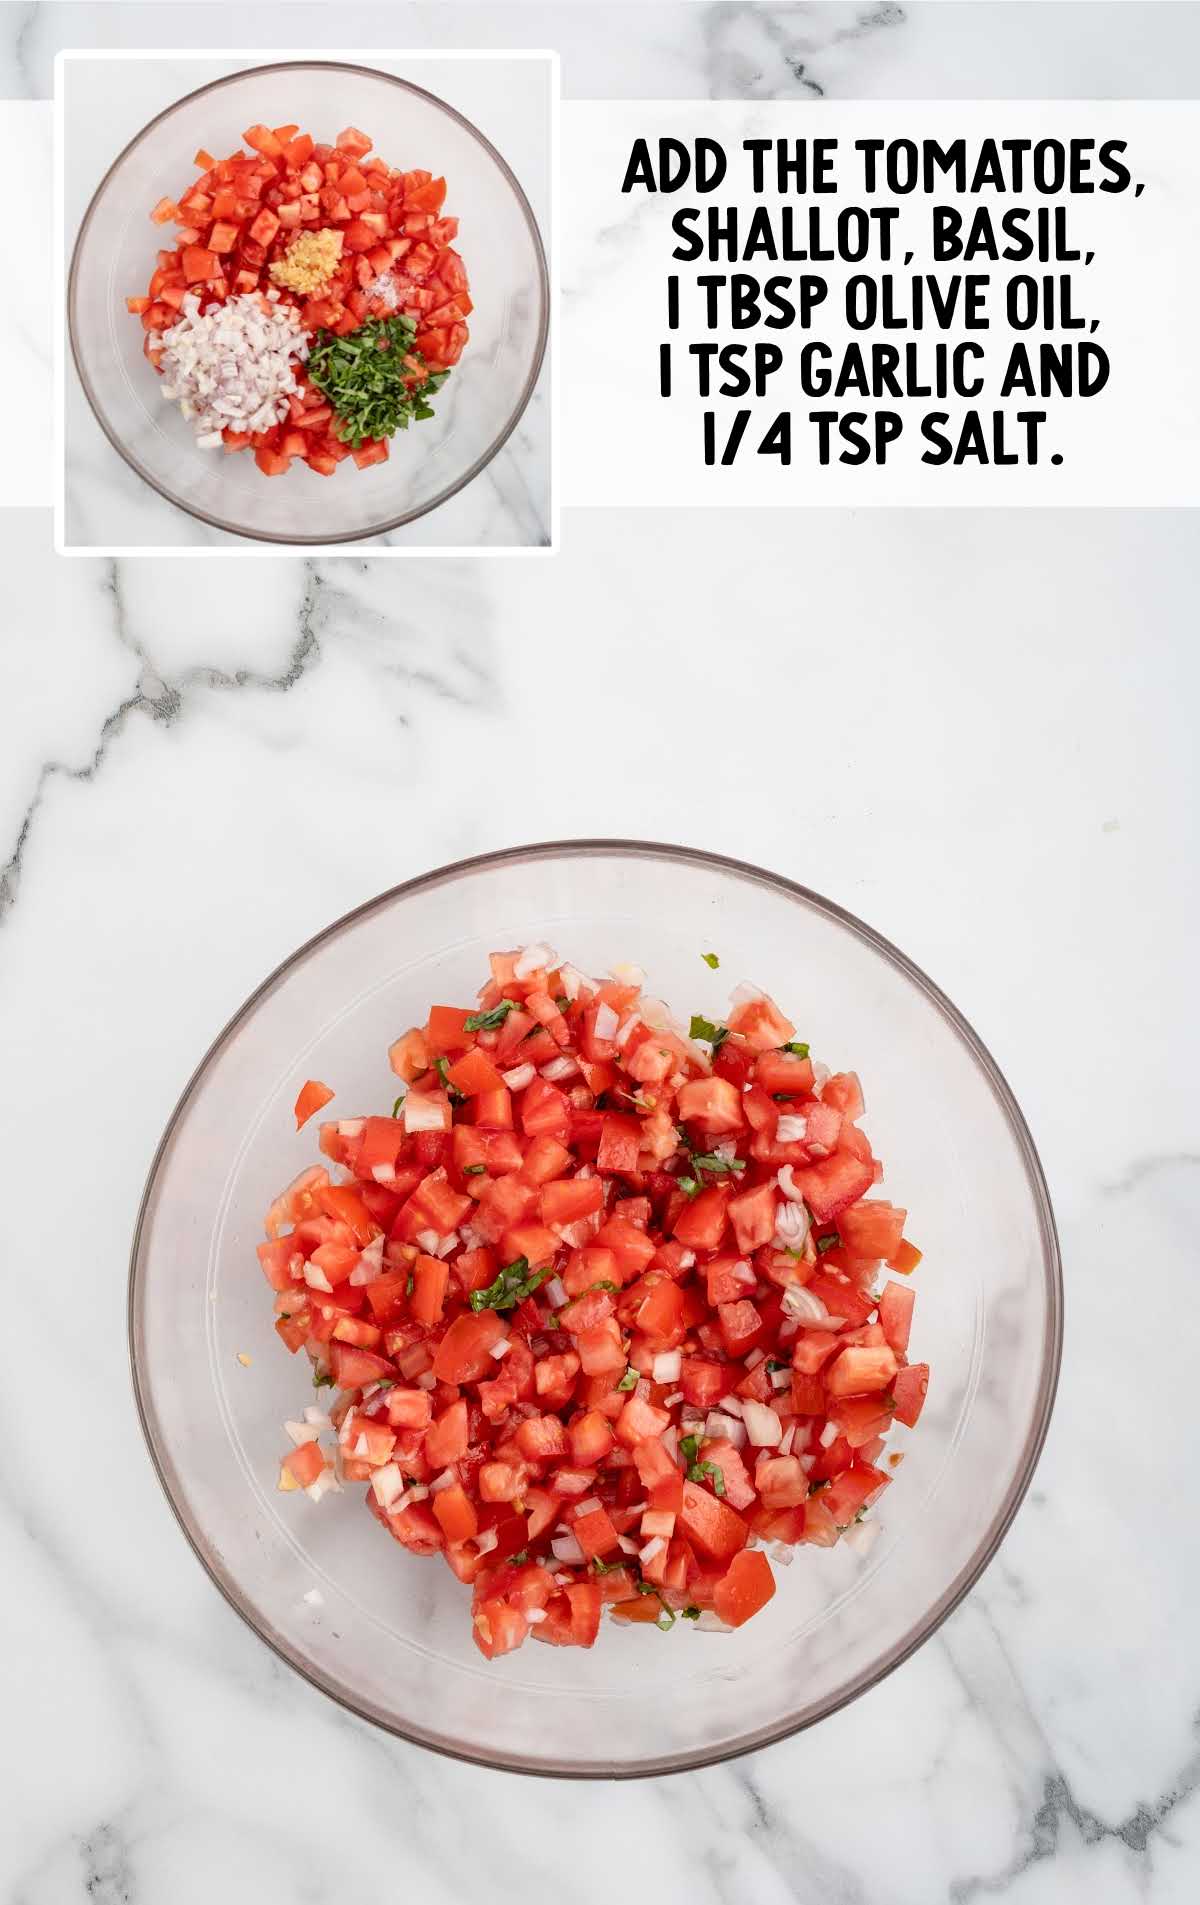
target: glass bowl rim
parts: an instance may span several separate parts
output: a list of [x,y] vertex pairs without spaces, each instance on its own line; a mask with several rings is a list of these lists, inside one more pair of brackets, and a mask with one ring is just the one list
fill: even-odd
[[[422,518],[459,493],[491,462],[511,436],[528,406],[542,369],[549,330],[549,276],[542,234],[523,188],[501,153],[470,119],[426,88],[376,68],[347,61],[307,59],[273,62],[242,68],[183,94],[146,123],[114,158],[90,198],[73,245],[67,281],[66,314],[71,356],[88,404],[105,437],[129,468],[170,505],[224,533],[278,547],[319,547],[357,542],[392,531]],[[77,320],[79,270],[82,250],[101,197],[129,155],[162,123],[188,103],[250,76],[288,71],[327,71],[348,72],[385,81],[430,102],[466,130],[491,159],[511,188],[533,244],[538,286],[538,328],[532,363],[515,407],[497,437],[464,473],[423,504],[367,529],[311,535],[252,529],[233,523],[172,495],[124,444],[104,414],[84,364]]]
[[[1046,1439],[1059,1381],[1064,1328],[1064,1291],[1061,1254],[1050,1195],[1036,1146],[1016,1099],[996,1061],[966,1019],[928,976],[892,943],[845,908],[800,883],[737,858],[677,844],[616,838],[587,837],[530,843],[462,858],[398,883],[346,912],[295,949],[264,978],[216,1036],[184,1087],[154,1152],[142,1194],[131,1245],[127,1310],[128,1347],[134,1400],[148,1452],[168,1505],[194,1554],[231,1608],[275,1655],[343,1709],[399,1738],[449,1758],[502,1771],[556,1779],[633,1779],[694,1770],[735,1759],[807,1730],[877,1685],[929,1640],[975,1585],[997,1552],[1027,1492]],[[807,1716],[780,1721],[718,1748],[668,1754],[635,1766],[592,1769],[548,1766],[511,1755],[472,1751],[363,1707],[311,1666],[301,1653],[270,1634],[224,1570],[172,1490],[169,1457],[158,1447],[149,1395],[144,1392],[137,1351],[143,1236],[160,1166],[197,1088],[238,1028],[298,964],[360,920],[402,898],[482,870],[521,862],[606,855],[660,858],[760,883],[847,928],[922,992],[970,1052],[1002,1112],[1020,1155],[1036,1211],[1048,1311],[1033,1419],[997,1513],[966,1564],[900,1643]]]

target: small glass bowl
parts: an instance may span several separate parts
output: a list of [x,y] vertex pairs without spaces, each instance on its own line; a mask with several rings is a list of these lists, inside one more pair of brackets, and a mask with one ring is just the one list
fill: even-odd
[[[152,120],[115,160],[93,196],[76,239],[68,282],[68,328],[74,360],[91,408],[109,440],[129,465],[168,501],[220,530],[268,542],[298,545],[336,544],[388,532],[433,510],[473,480],[508,440],[532,394],[544,355],[548,324],[548,278],[541,237],[525,193],[500,153],[468,119],[414,83],[380,71],[332,62],[304,61],[246,69],[198,88]],[[389,165],[423,166],[448,180],[447,210],[461,219],[461,245],[474,302],[470,343],[435,401],[435,417],[395,436],[388,461],[360,471],[348,463],[326,479],[296,461],[282,478],[263,477],[250,454],[199,449],[177,406],[163,401],[154,369],[144,358],[141,322],[126,311],[126,296],[141,294],[174,227],[157,228],[147,214],[160,197],[177,195],[192,175],[196,149],[224,152],[237,148],[246,125],[298,123],[329,143],[347,123],[365,128]]]
[[[285,1660],[345,1706],[395,1733],[450,1754],[513,1770],[582,1777],[651,1775],[705,1764],[764,1745],[817,1721],[878,1681],[936,1630],[992,1557],[1027,1487],[1048,1426],[1060,1358],[1063,1289],[1051,1206],[1031,1137],[997,1066],[950,1002],[895,948],[831,902],[756,867],[679,847],[584,840],[513,849],[439,869],[372,900],[307,943],[266,980],[219,1037],[184,1092],[153,1162],[135,1237],[130,1286],[131,1353],[137,1401],[154,1463],[185,1534],[228,1601]],[[436,1003],[472,1000],[491,949],[543,939],[587,972],[634,960],[675,1010],[721,1018],[732,984],[747,978],[775,995],[823,1060],[860,1070],[867,1100],[866,1127],[921,1248],[912,1355],[933,1365],[928,1403],[918,1427],[891,1438],[906,1456],[874,1515],[882,1531],[869,1553],[799,1547],[766,1610],[733,1634],[605,1625],[591,1652],[534,1645],[489,1666],[471,1643],[468,1592],[440,1562],[415,1557],[387,1539],[352,1487],[319,1503],[275,1490],[285,1421],[313,1400],[307,1361],[283,1350],[254,1251],[268,1202],[317,1153],[311,1128],[297,1135],[290,1107],[306,1076],[336,1087],[335,1111],[354,1116],[392,1103],[386,1045]]]

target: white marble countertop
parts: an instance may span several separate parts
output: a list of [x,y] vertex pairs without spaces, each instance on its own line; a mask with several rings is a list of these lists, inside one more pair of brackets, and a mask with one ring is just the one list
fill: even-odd
[[[2,1421],[0,1671],[9,1723],[0,1840],[2,1905],[329,1905],[346,1896],[607,1905],[636,1886],[669,1905],[974,1905],[995,1895],[1020,1905],[1190,1905],[1200,1887],[1200,1653],[1195,1636],[1193,1269],[1200,1142],[1195,1123],[1197,519],[1167,512],[748,513],[722,518],[666,512],[567,514],[562,556],[542,563],[422,562],[397,573],[387,561],[219,563],[55,561],[48,512],[0,513],[8,614],[0,651],[0,1040],[9,1195],[3,1277],[11,1328]],[[995,1563],[938,1635],[876,1690],[810,1733],[719,1769],[630,1785],[551,1786],[436,1759],[353,1720],[279,1664],[216,1595],[178,1534],[146,1459],[128,1385],[124,1290],[130,1229],[156,1137],[199,1053],[264,973],[331,917],[403,877],[461,855],[549,835],[624,834],[679,840],[758,861],[830,894],[905,948],[966,1012],[1009,1077],[1039,1142],[1060,1222],[1067,1276],[1067,1349],[1057,1410],[1033,1489]],[[521,7],[523,39],[563,45],[568,90],[715,91],[816,81],[840,92],[1185,92],[1196,89],[1195,8],[644,8],[586,64],[575,8]],[[2,91],[44,94],[49,51],[97,32],[98,10],[66,5],[0,12]],[[223,8],[110,6],[104,35],[183,42]],[[481,39],[502,8],[388,8],[392,38]],[[570,742],[549,787],[521,769],[559,732]],[[760,745],[764,718],[804,752],[804,801],[787,754]],[[268,44],[283,10],[246,7],[241,37]],[[383,9],[344,9],[360,43]],[[310,43],[332,31],[324,9],[306,23]],[[699,769],[718,747],[721,791]]]
[[[239,617],[213,618],[221,571],[156,561],[55,563],[43,515],[0,520],[13,618],[3,653],[1,1023],[10,1190],[8,1267],[20,1322],[3,1391],[1,1654],[22,1747],[7,1759],[0,1896],[22,1905],[129,1900],[331,1901],[403,1871],[427,1905],[468,1897],[484,1845],[490,1894],[515,1904],[536,1889],[604,1905],[635,1875],[668,1901],[898,1905],[1076,1899],[1180,1905],[1196,1896],[1199,1677],[1192,1586],[1200,1552],[1190,1501],[1195,1380],[1187,1354],[1198,1158],[1194,1102],[1195,766],[1197,524],[1174,514],[748,514],[726,520],[719,548],[704,514],[569,515],[565,554],[548,564],[421,563],[397,615],[389,564],[261,562],[239,569]],[[432,863],[547,834],[652,834],[755,859],[831,894],[911,952],[966,1011],[1012,1081],[1041,1146],[1061,1223],[1068,1282],[1067,1348],[1059,1404],[1033,1490],[993,1567],[940,1634],[883,1685],[809,1734],[718,1770],[628,1787],[554,1788],[439,1761],[351,1720],[276,1662],[217,1597],[177,1533],[142,1448],[125,1371],[124,1275],[131,1222],[156,1136],[198,1054],[259,978],[295,945],[353,903]],[[606,761],[603,775],[562,770],[548,790],[519,769],[562,724],[563,630],[592,665],[569,713],[571,759]],[[783,751],[760,747],[764,711],[804,747],[806,801]],[[711,743],[723,750],[724,791],[706,801],[696,769]],[[58,1396],[87,1423],[86,1438],[54,1433]],[[658,710],[654,747],[629,715],[631,682],[640,708]],[[325,1804],[296,1810],[297,1780],[312,1774]]]

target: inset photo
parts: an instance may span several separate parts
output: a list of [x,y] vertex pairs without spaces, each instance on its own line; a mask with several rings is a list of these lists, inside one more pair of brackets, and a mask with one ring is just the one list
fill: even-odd
[[63,554],[274,553],[368,546],[372,553],[540,553],[552,548],[549,216],[558,77],[556,56],[541,52],[394,54],[326,58],[94,51],[59,55],[56,102],[64,295],[56,543]]

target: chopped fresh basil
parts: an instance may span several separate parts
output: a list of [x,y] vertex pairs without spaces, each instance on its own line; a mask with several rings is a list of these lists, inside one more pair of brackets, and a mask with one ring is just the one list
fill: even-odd
[[662,1631],[669,1631],[674,1626],[676,1617],[674,1613],[664,1602],[654,1624]]
[[621,1288],[618,1284],[610,1280],[601,1280],[594,1282],[581,1294],[586,1294],[592,1291],[616,1292]]
[[413,1275],[409,1274],[406,1285],[406,1295],[412,1296],[415,1285],[415,1281]]
[[816,1248],[821,1255],[840,1244],[840,1238],[837,1232],[824,1234],[816,1239]]
[[656,1595],[659,1591],[654,1584],[643,1581],[639,1581],[636,1585],[636,1592],[640,1595]]
[[626,1370],[623,1377],[616,1385],[616,1389],[621,1392],[627,1392],[634,1389],[639,1379],[637,1371],[631,1367]]
[[702,959],[710,968],[715,970],[719,968],[720,961],[718,956],[715,953],[707,952],[701,954]]
[[682,1176],[676,1179],[676,1183],[689,1199],[696,1197],[699,1193],[701,1186],[697,1180],[689,1176]]
[[497,1006],[487,1011],[469,1016],[464,1020],[464,1030],[470,1032],[496,1029],[502,1025],[510,1012],[517,1008],[517,1001],[504,998]]
[[714,1056],[729,1034],[729,1028],[711,1021],[702,1015],[693,1013],[690,1023],[689,1036],[694,1040],[701,1040],[711,1045]]
[[693,1153],[691,1161],[694,1169],[701,1171],[706,1171],[714,1175],[738,1173],[746,1169],[745,1161],[737,1158],[726,1158],[717,1154],[701,1153]]
[[502,1269],[493,1283],[485,1288],[473,1291],[469,1300],[471,1309],[477,1313],[486,1310],[509,1310],[533,1294],[552,1273],[551,1266],[545,1266],[531,1272],[527,1258],[522,1256]]
[[694,1605],[690,1605],[681,1610],[681,1618],[693,1621],[699,1620],[701,1610]]
[[319,1389],[324,1387],[333,1386],[333,1377],[330,1371],[314,1370],[312,1381],[313,1389]]
[[597,1574],[604,1575],[620,1569],[626,1565],[623,1558],[616,1561],[606,1562],[600,1556],[596,1555],[592,1557],[591,1564]]
[[427,419],[434,414],[428,400],[444,383],[449,371],[428,372],[421,354],[415,351],[416,318],[399,314],[365,321],[346,336],[320,328],[311,341],[304,373],[336,411],[338,436],[357,450],[365,442],[390,438],[399,429],[407,429],[411,421]]
[[707,1460],[702,1462],[692,1462],[687,1472],[689,1480],[700,1484],[705,1478],[711,1478],[714,1495],[725,1497],[726,1489],[723,1471],[719,1465]]
[[400,1115],[407,1093],[401,1093],[395,1100],[393,1106],[391,1115],[394,1120]]
[[810,1056],[810,1045],[806,1042],[794,1041],[786,1044],[778,1049],[804,1059]]
[[547,1329],[557,1330],[562,1327],[559,1319],[556,1314],[550,1313],[543,1317],[543,1326]]
[[681,1438],[678,1445],[680,1453],[683,1454],[689,1464],[695,1461],[698,1455],[700,1438],[698,1434],[690,1434]]
[[767,1372],[775,1372],[792,1369],[792,1365],[787,1362],[774,1359],[768,1359],[766,1364]]
[[464,1167],[464,1175],[477,1175],[486,1173],[486,1165],[479,1163]]

